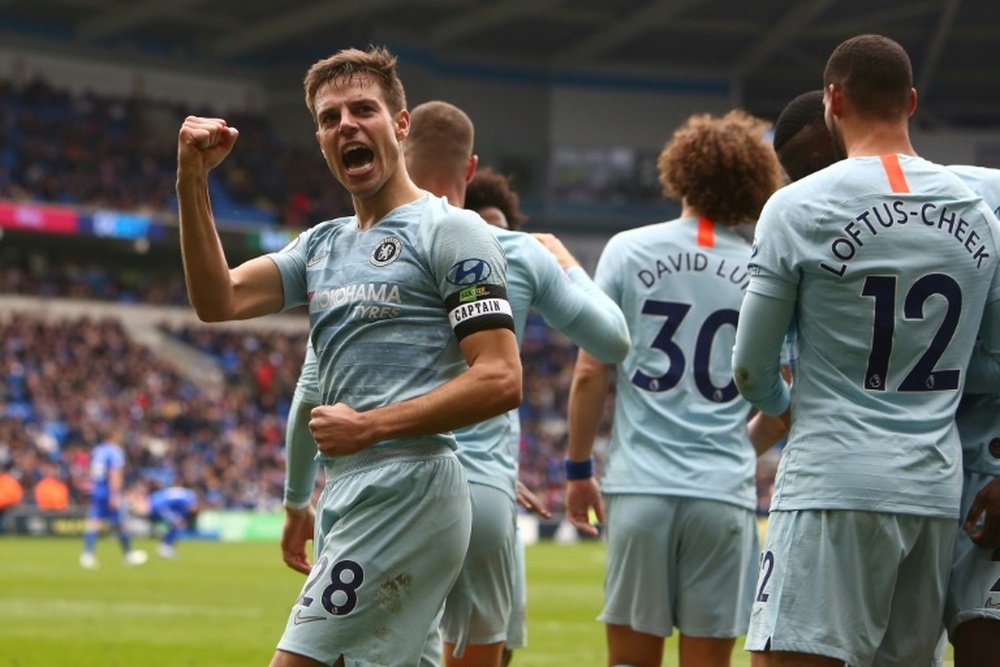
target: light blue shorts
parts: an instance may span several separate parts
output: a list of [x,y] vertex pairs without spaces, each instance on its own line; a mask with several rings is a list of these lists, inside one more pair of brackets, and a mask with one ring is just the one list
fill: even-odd
[[515,528],[514,573],[513,602],[507,629],[506,648],[512,650],[527,648],[527,633],[526,616],[527,594],[525,548],[519,529]]
[[745,648],[750,651],[790,651],[830,657],[856,667],[874,665],[931,665],[941,628],[944,599],[956,529],[954,519],[847,510],[771,511]]
[[278,648],[332,665],[342,654],[346,667],[417,664],[430,627],[459,571],[469,542],[471,518],[468,484],[463,468],[450,448],[435,444],[367,450],[350,457],[344,457],[327,466],[327,482],[317,507],[315,543],[317,560],[292,610]]
[[[1000,621],[1000,551],[981,548],[974,544],[964,532],[960,531],[955,546],[945,607],[945,625],[950,637],[960,624],[973,619],[990,619]],[[961,513],[962,521],[969,510],[976,495],[994,476],[967,471],[964,475]]]
[[441,624],[443,642],[455,644],[454,655],[461,657],[467,644],[482,645],[505,641],[513,600],[515,561],[516,508],[512,498],[498,488],[470,482],[472,513],[472,528],[468,551],[459,576],[447,598]]
[[676,626],[685,635],[699,637],[734,638],[746,632],[758,553],[758,539],[754,511],[723,502],[693,498],[637,494],[608,494],[606,498],[608,554],[605,582],[605,607],[599,618],[606,623],[627,626],[638,632],[668,637]]

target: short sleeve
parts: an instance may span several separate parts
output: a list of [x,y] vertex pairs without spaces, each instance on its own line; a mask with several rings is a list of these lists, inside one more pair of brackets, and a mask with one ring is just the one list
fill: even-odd
[[284,298],[283,311],[307,303],[307,292],[306,269],[309,243],[313,232],[313,228],[302,233],[281,250],[267,255],[276,265],[281,276]]

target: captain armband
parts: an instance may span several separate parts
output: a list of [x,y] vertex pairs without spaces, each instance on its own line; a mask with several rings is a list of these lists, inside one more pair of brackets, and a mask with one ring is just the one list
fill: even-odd
[[445,301],[448,312],[449,321],[459,342],[470,334],[480,331],[499,328],[514,330],[514,322],[511,307],[507,299],[505,286],[488,284],[468,286],[448,296]]

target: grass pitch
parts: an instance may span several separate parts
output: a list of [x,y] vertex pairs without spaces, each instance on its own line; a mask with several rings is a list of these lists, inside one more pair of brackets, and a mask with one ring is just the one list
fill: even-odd
[[[179,558],[168,562],[152,555],[148,564],[132,569],[123,564],[117,543],[105,537],[98,545],[99,570],[89,572],[78,567],[80,540],[0,537],[0,667],[262,667],[268,663],[304,577],[283,566],[277,544],[182,542],[178,548]],[[605,546],[600,542],[567,545],[545,543],[527,548],[529,648],[515,654],[513,665],[527,667],[557,666],[584,667],[605,665],[604,626],[595,620],[601,608]],[[667,642],[664,665],[676,665],[676,636]],[[749,666],[749,657],[737,645],[733,667]],[[140,539],[137,545],[153,554],[154,544]]]

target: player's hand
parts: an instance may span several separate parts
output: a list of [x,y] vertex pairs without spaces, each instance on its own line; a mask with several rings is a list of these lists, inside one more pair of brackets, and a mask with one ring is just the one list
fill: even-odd
[[238,130],[227,125],[225,119],[188,116],[181,126],[178,137],[178,174],[185,173],[202,176],[221,163],[231,151],[238,136]]
[[590,510],[595,512],[598,522],[603,523],[605,519],[603,503],[597,482],[594,477],[582,480],[571,480],[566,482],[566,496],[565,501],[567,518],[573,526],[587,534],[596,537],[599,533],[598,528],[590,523]]
[[548,233],[532,233],[532,236],[542,244],[557,260],[562,268],[566,270],[575,266],[579,266],[579,262],[575,258],[564,245],[559,238],[552,234]]
[[519,480],[516,483],[516,487],[517,503],[529,511],[538,515],[545,519],[551,518],[551,512],[542,500],[535,495],[528,487]]
[[338,403],[331,406],[324,405],[312,409],[309,428],[320,452],[327,456],[344,456],[363,450],[374,443],[365,413],[360,413],[343,403]]
[[[1000,476],[997,476],[981,489],[975,498],[965,519],[963,528],[968,534],[971,540],[979,547],[991,549],[1000,548]],[[978,526],[981,514],[983,522]]]
[[285,519],[280,543],[283,561],[292,569],[306,575],[310,574],[311,566],[306,551],[306,543],[313,538],[315,511],[311,505],[303,509],[285,508]]

